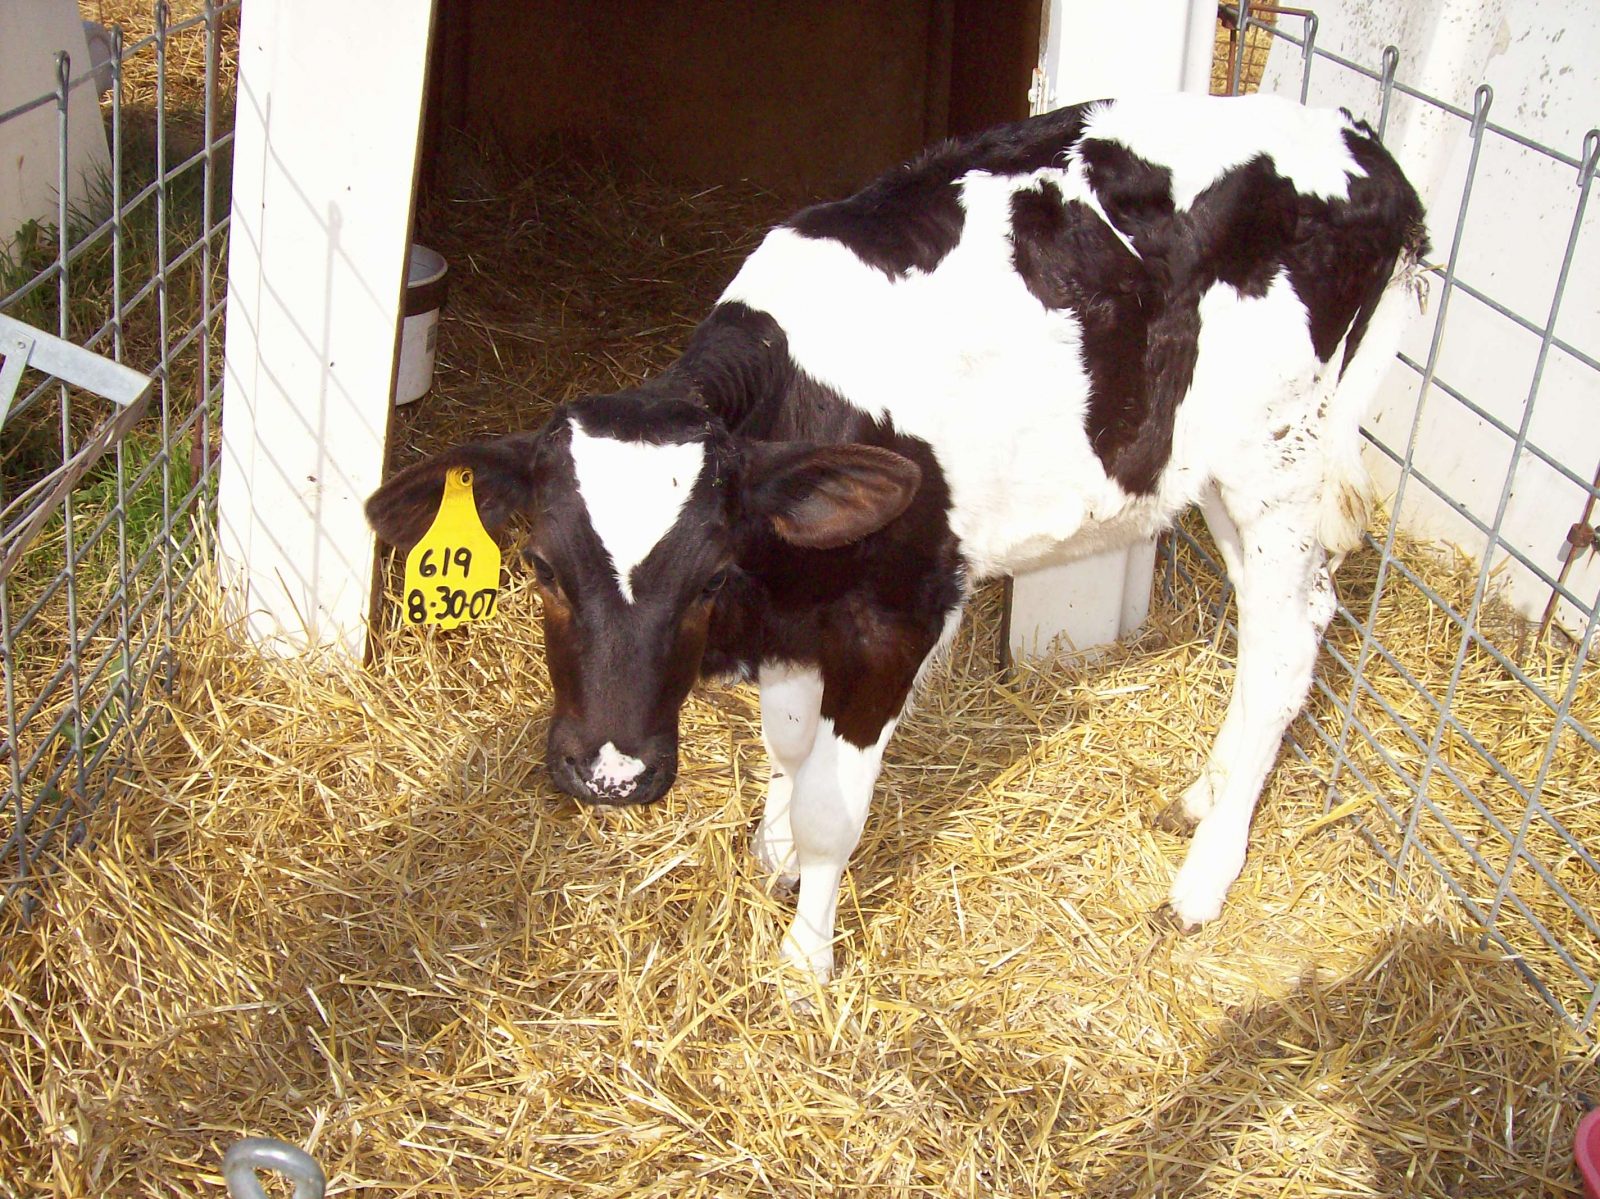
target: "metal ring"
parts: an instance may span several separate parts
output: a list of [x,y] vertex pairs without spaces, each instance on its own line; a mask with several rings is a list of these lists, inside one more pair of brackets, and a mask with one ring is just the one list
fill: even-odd
[[285,1176],[295,1184],[294,1199],[323,1199],[326,1187],[326,1177],[317,1162],[302,1149],[273,1138],[247,1138],[234,1143],[224,1155],[222,1167],[225,1184],[231,1199],[269,1199],[256,1176],[259,1170],[270,1170]]

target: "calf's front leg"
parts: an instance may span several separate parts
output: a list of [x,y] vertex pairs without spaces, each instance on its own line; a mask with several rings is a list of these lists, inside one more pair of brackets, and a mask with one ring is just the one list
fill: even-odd
[[832,976],[834,961],[834,928],[843,874],[862,835],[885,750],[921,668],[956,631],[959,606],[932,619],[892,620],[881,614],[865,629],[846,622],[828,631],[817,676],[822,682],[819,715],[810,751],[794,772],[787,819],[799,882],[796,916],[783,938],[783,959],[826,983]]
[[820,672],[814,668],[771,664],[760,667],[759,678],[762,733],[771,768],[763,817],[751,844],[755,858],[780,887],[791,888],[800,881],[790,814],[797,775],[813,748],[817,738],[823,689]]
[[800,881],[796,915],[783,940],[783,958],[791,965],[808,971],[823,983],[832,977],[834,928],[842,877],[864,828],[885,747],[897,722],[889,719],[874,744],[861,748],[838,734],[832,719],[822,717],[811,753],[797,773],[788,816]]

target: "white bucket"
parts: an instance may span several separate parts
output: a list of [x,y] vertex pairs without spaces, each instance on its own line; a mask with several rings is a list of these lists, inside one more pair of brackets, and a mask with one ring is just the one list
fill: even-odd
[[431,385],[434,373],[439,313],[445,297],[448,265],[440,254],[422,245],[412,243],[409,254],[400,354],[393,399],[396,405],[413,402],[425,394]]

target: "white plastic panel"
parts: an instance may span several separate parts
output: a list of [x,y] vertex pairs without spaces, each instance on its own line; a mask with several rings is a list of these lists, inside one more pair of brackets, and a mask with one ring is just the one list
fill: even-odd
[[[0,0],[0,112],[5,112],[57,90],[55,58],[59,50],[69,53],[73,79],[89,75],[93,66],[75,0]],[[0,249],[4,249],[23,225],[32,219],[50,227],[58,224],[60,183],[60,124],[57,103],[52,102],[0,124]],[[96,81],[86,80],[68,92],[67,169],[69,209],[82,210],[96,181],[110,178],[110,157]]]
[[259,644],[285,653],[327,647],[363,653],[375,546],[361,511],[364,499],[381,481],[402,303],[432,13],[432,0],[279,1],[243,7],[231,241],[219,534],[231,599]]

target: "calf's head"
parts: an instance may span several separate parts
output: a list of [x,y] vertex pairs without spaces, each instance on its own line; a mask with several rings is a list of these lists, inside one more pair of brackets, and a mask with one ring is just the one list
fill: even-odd
[[437,512],[448,470],[470,467],[479,516],[492,533],[518,517],[528,530],[524,556],[532,565],[542,597],[547,659],[554,697],[546,760],[556,786],[583,801],[610,804],[649,804],[665,795],[677,774],[678,710],[698,676],[716,605],[750,589],[750,580],[724,593],[752,539],[777,537],[795,546],[829,550],[867,537],[904,512],[920,484],[916,464],[881,447],[745,441],[734,437],[703,409],[684,401],[627,395],[582,400],[559,410],[541,430],[458,446],[398,473],[367,500],[366,513],[379,538],[406,549],[422,537]]

